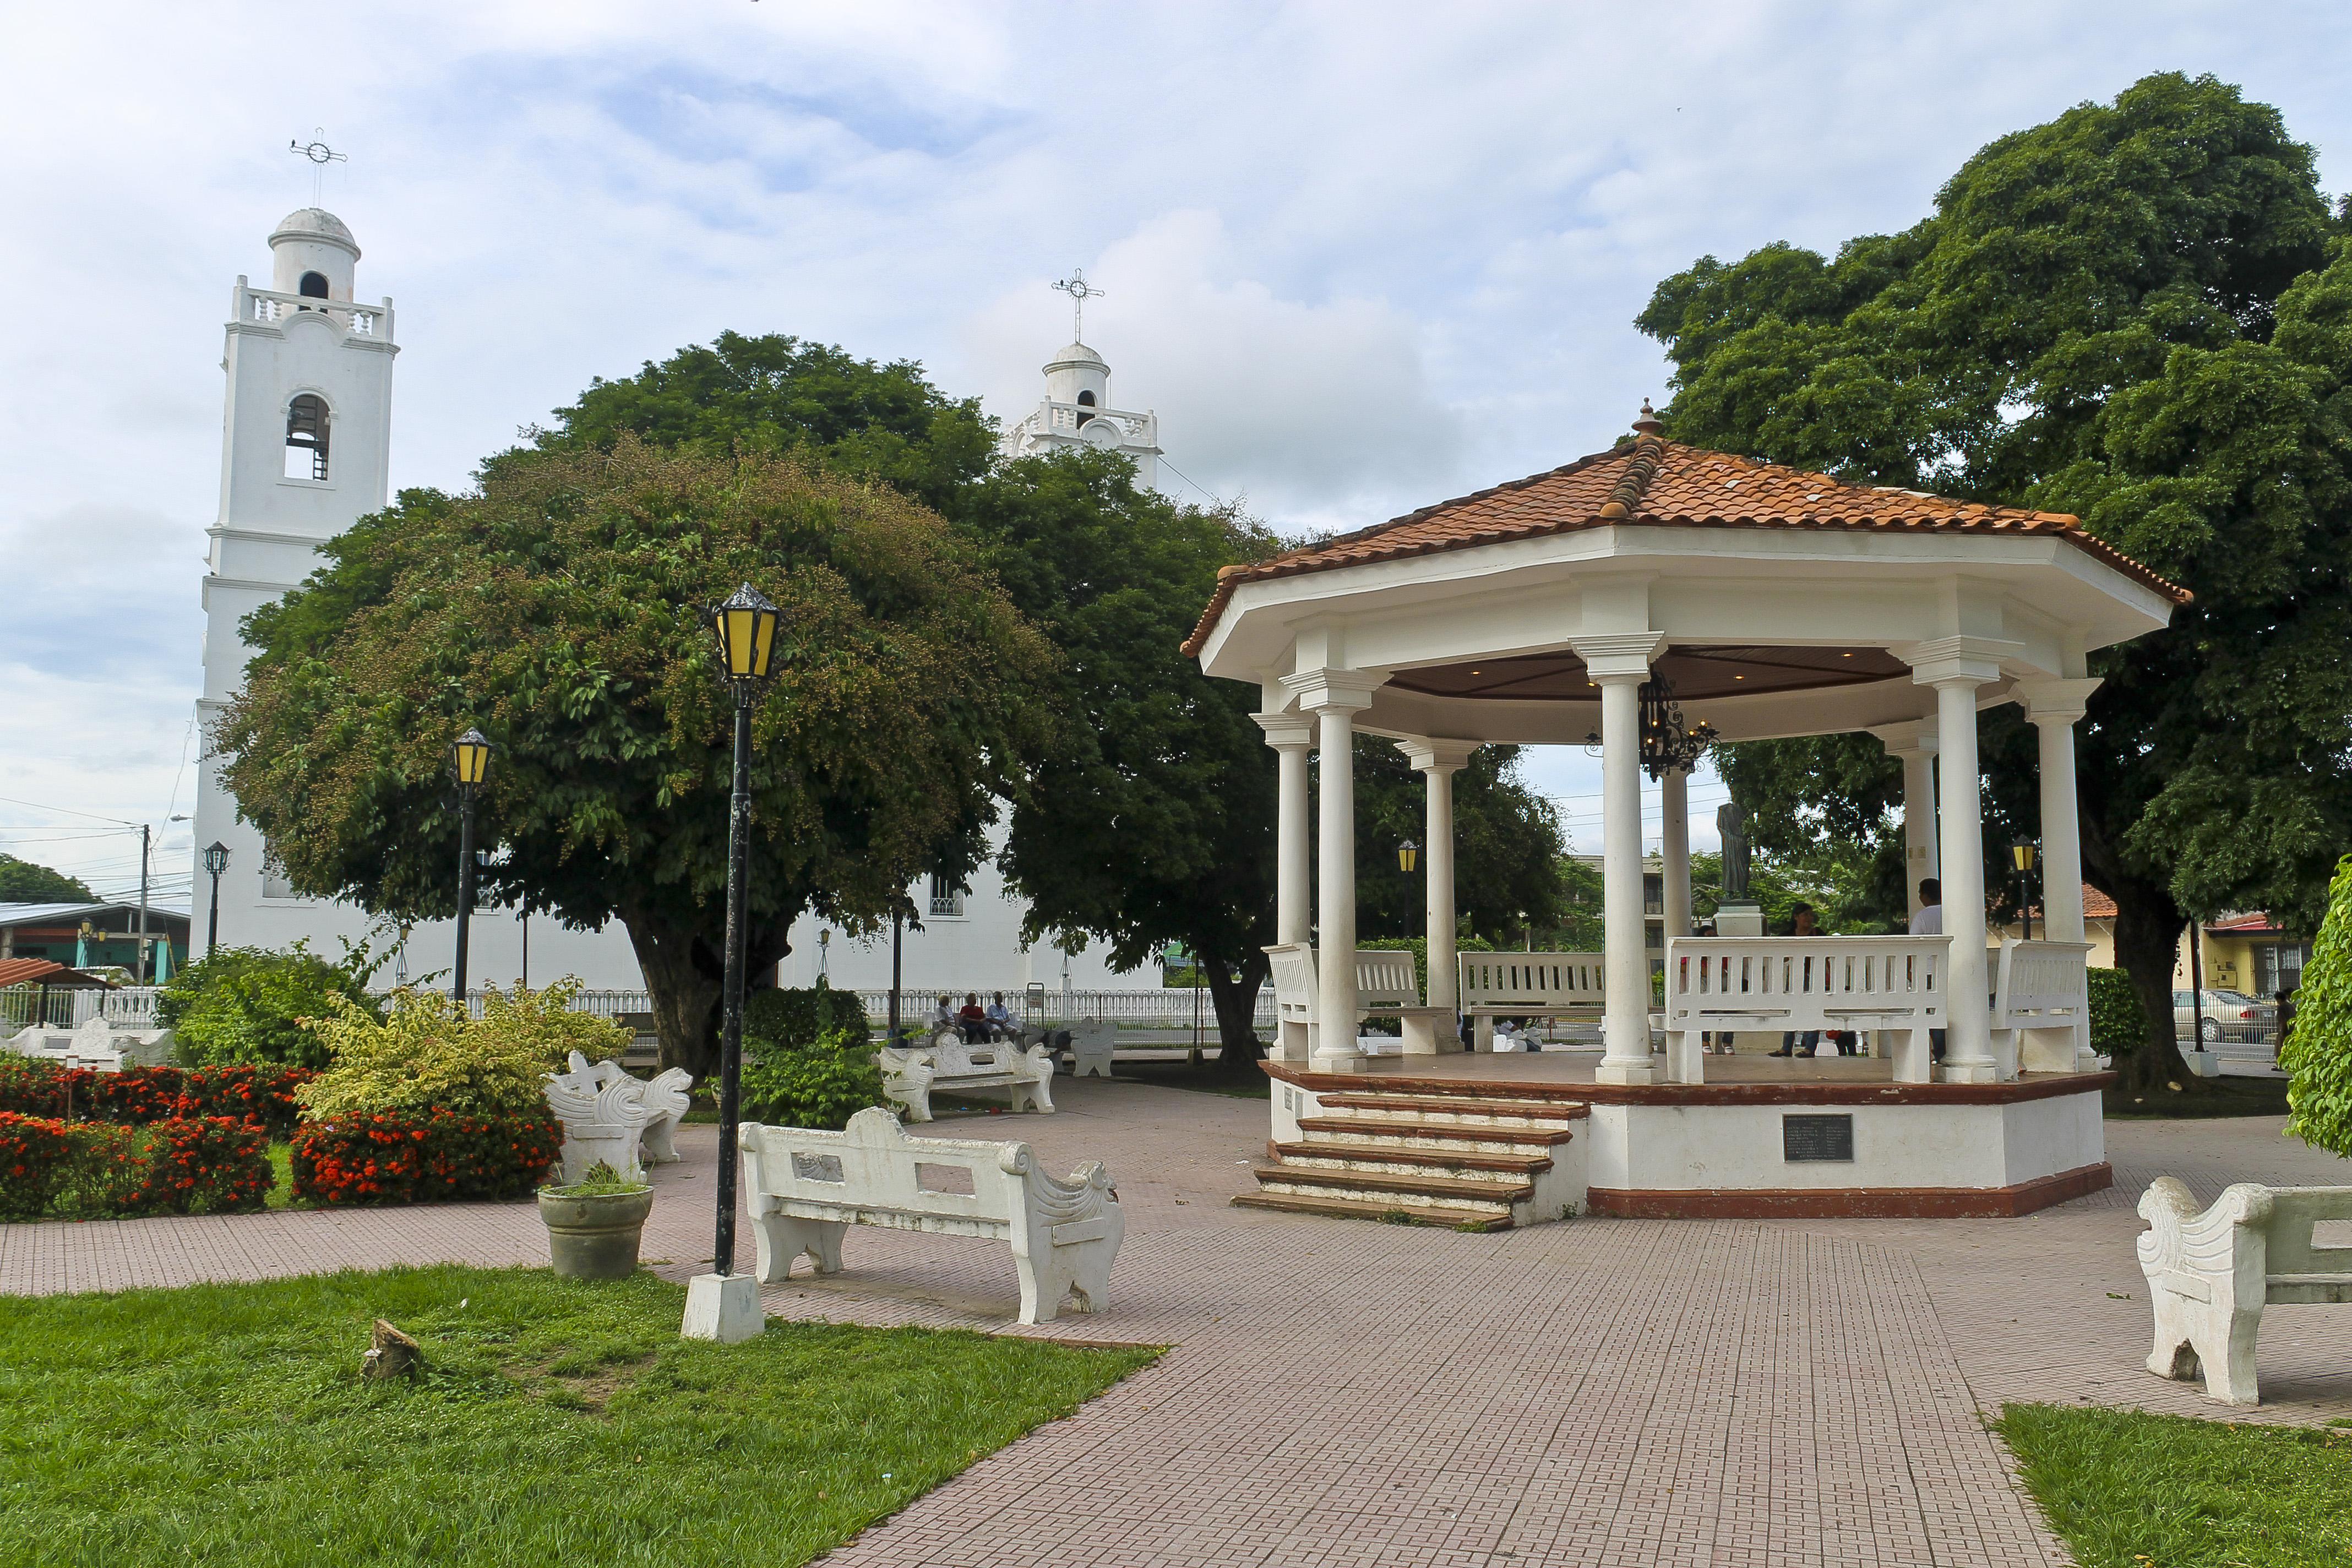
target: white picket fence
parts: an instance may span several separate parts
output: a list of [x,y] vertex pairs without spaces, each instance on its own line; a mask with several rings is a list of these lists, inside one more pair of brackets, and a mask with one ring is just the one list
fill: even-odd
[[[47,1026],[55,1028],[76,1027],[93,1017],[103,1016],[109,1023],[133,1027],[152,1027],[158,986],[110,990],[51,988],[47,994]],[[42,1005],[40,988],[32,984],[0,989],[0,1029],[10,1029],[40,1020]]]

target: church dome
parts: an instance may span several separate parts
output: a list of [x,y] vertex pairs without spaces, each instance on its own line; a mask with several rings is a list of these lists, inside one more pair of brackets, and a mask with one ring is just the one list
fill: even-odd
[[268,239],[273,247],[285,240],[331,244],[346,249],[356,258],[361,253],[353,236],[341,219],[320,208],[298,209],[282,219]]
[[1045,368],[1048,374],[1058,368],[1082,366],[1108,370],[1107,363],[1097,352],[1082,342],[1074,342],[1057,353]]

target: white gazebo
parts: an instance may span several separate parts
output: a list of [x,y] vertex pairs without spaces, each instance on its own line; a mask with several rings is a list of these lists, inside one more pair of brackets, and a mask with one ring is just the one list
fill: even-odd
[[[2074,518],[1865,486],[1664,441],[1646,405],[1632,438],[1603,453],[1259,563],[1226,568],[1187,648],[1211,675],[1258,684],[1267,741],[1280,753],[1277,984],[1285,1024],[1268,1068],[1297,1092],[1276,1095],[1277,1143],[1317,1094],[1371,1092],[1402,1070],[1423,1084],[1529,1080],[1535,1066],[1459,1053],[1451,777],[1481,743],[1580,744],[1597,732],[1601,745],[1606,950],[1600,962],[1603,1052],[1573,1088],[1596,1120],[1611,1106],[1784,1104],[1790,1084],[1709,1083],[1698,1032],[1859,1022],[1878,1045],[1870,1076],[1820,1081],[1822,1104],[2010,1106],[2064,1100],[2064,1130],[2027,1164],[2072,1159],[2100,1141],[2082,1003],[2083,923],[2073,730],[2093,689],[2086,656],[2163,626],[2188,595],[2084,531]],[[1685,789],[1690,757],[1660,766],[1677,718],[1728,741],[1869,731],[1903,760],[1909,882],[1942,872],[1944,935],[1911,938],[1692,936]],[[1356,950],[1351,745],[1359,731],[1391,738],[1427,779],[1428,995],[1363,994]],[[2039,730],[2048,942],[1991,949],[1985,921],[1976,714],[2013,701]],[[1641,821],[1645,752],[1664,797],[1664,998],[1654,1002],[1644,936]],[[1598,1121],[1587,1138],[1597,1207],[1608,1162],[1630,1180],[1643,1162],[1639,1127],[1614,1151]],[[1409,1015],[1402,1062],[1368,1058],[1356,1026],[1366,1012]],[[1320,756],[1319,875],[1308,903],[1309,751]],[[1958,1188],[2018,1187],[2011,1159],[1974,1170]],[[1727,1169],[1699,1153],[1690,1190],[1723,1190]],[[1913,1150],[1882,1163],[1897,1177],[1934,1176]],[[2105,1167],[2096,1150],[2042,1176]],[[1812,1173],[1826,1183],[1872,1173]]]

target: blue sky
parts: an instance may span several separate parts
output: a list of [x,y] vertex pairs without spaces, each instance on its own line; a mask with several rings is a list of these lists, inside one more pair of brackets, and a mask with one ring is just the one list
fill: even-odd
[[[11,2],[0,79],[7,205],[0,264],[11,304],[0,405],[0,679],[11,695],[0,763],[0,847],[88,873],[111,891],[136,879],[135,841],[91,817],[158,823],[161,886],[187,889],[188,720],[198,679],[198,576],[217,493],[221,322],[234,277],[265,274],[274,220],[310,198],[310,171],[284,150],[317,127],[352,159],[328,174],[324,196],[364,247],[359,291],[398,304],[394,482],[446,486],[585,384],[727,329],[788,331],[926,363],[941,385],[1018,413],[1069,318],[1045,283],[1079,265],[1109,293],[1087,310],[1087,336],[1112,363],[1114,401],[1157,409],[1181,495],[1238,496],[1283,530],[1357,526],[1605,447],[1665,380],[1659,353],[1629,325],[1656,281],[1706,252],[1731,258],[1774,238],[1821,247],[1916,222],[1942,181],[1979,144],[2165,68],[2211,72],[2282,108],[2335,192],[2352,184],[2352,24],[2342,5],[2191,4],[1242,5],[597,4],[344,5],[298,29],[282,5],[147,8],[139,16]],[[1529,758],[1585,847],[1599,837],[1594,765],[1572,750]]]

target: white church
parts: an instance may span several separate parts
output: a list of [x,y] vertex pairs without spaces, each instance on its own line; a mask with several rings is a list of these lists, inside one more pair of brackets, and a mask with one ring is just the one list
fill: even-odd
[[[355,292],[360,245],[339,217],[313,206],[289,215],[268,238],[273,261],[268,288],[237,278],[225,335],[226,405],[221,491],[202,589],[206,625],[198,726],[209,736],[252,656],[238,632],[244,616],[302,582],[320,562],[320,546],[388,500],[393,367],[399,352],[391,298],[363,303]],[[1159,970],[1115,974],[1097,946],[1072,954],[1019,941],[1025,908],[985,863],[967,889],[937,885],[909,889],[922,927],[903,935],[903,977],[908,991],[1016,991],[1034,982],[1057,991],[1159,986]],[[194,844],[226,846],[228,864],[218,883],[220,943],[284,949],[299,938],[328,958],[369,933],[372,917],[355,905],[294,897],[257,829],[240,820],[209,753],[201,764]],[[551,919],[484,907],[471,924],[469,973],[478,983],[545,984],[570,974],[593,989],[640,990],[643,980],[625,931],[617,921],[595,932],[567,930]],[[1046,397],[1004,436],[1008,456],[1084,443],[1129,454],[1147,485],[1156,480],[1157,416],[1108,407],[1108,366],[1092,349],[1075,342],[1045,366]],[[879,989],[890,984],[890,938],[859,942],[803,918],[777,977],[784,985],[812,984],[821,972],[837,987]],[[378,983],[413,980],[450,968],[455,930],[445,921],[414,927]],[[195,904],[203,911],[212,890],[199,860]]]

